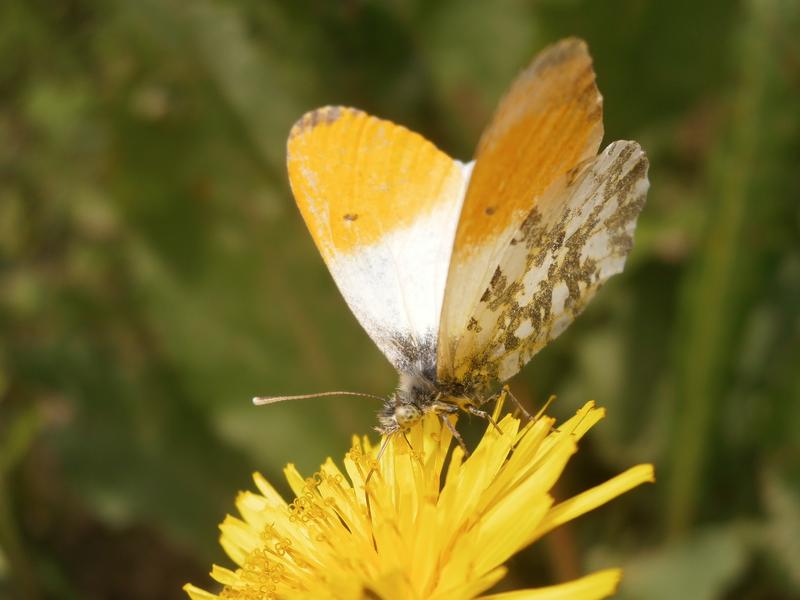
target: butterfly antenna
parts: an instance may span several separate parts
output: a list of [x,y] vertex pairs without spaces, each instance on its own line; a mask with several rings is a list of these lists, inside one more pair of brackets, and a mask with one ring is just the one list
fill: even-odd
[[314,398],[332,396],[346,396],[365,397],[375,399],[380,401],[384,401],[383,397],[367,393],[343,391],[333,391],[329,392],[325,392],[297,395],[278,396],[256,397],[252,399],[253,404],[257,406],[267,405],[284,401]]

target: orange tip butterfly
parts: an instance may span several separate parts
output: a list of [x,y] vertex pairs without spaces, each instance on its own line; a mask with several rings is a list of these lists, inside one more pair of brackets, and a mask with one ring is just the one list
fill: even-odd
[[[419,135],[403,127],[347,107],[324,107],[306,114],[292,128],[288,142],[288,173],[295,199],[310,232],[341,293],[361,325],[400,374],[399,388],[383,401],[378,430],[386,435],[405,430],[430,411],[444,417],[460,409],[489,418],[480,407],[491,398],[492,390],[518,372],[537,352],[569,325],[609,277],[622,271],[648,187],[648,161],[641,147],[634,141],[615,141],[598,153],[603,134],[602,103],[587,46],[581,39],[567,38],[543,50],[513,83],[481,137],[473,162],[455,161]],[[259,404],[314,395],[255,398]]]

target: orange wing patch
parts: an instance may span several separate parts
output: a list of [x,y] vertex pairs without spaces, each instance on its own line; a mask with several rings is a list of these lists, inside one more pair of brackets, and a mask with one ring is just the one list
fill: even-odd
[[476,153],[476,162],[465,201],[456,239],[456,260],[472,246],[486,243],[501,234],[511,222],[520,223],[519,212],[527,213],[535,201],[554,180],[583,160],[596,154],[603,135],[602,116],[602,99],[595,83],[595,75],[585,42],[570,37],[542,52],[516,80],[500,104],[491,123],[481,138]]
[[326,107],[306,114],[292,129],[288,142],[288,167],[291,186],[298,205],[316,243],[327,262],[335,253],[349,253],[376,242],[393,230],[405,227],[434,210],[438,203],[447,202],[464,192],[460,165],[421,136],[393,123],[373,117],[355,109],[335,107]]

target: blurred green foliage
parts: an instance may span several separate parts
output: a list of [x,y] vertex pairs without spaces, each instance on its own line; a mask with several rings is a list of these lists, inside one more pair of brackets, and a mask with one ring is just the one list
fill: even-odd
[[561,530],[513,561],[508,585],[539,585],[618,563],[627,570],[620,598],[797,598],[800,592],[800,8],[796,0],[706,1],[577,0],[269,2],[262,0],[4,0],[0,10],[0,596],[16,598],[181,598],[180,585],[187,580],[202,584],[212,561],[228,564],[216,544],[216,527],[256,468],[277,482],[287,461],[309,473],[327,456],[341,457],[353,433],[366,432],[374,423],[374,406],[356,399],[325,399],[255,410],[250,396],[343,388],[387,394],[395,376],[342,302],[292,203],[283,168],[286,133],[302,112],[323,104],[351,104],[414,128],[457,157],[467,159],[502,90],[537,50],[562,36],[580,35],[590,43],[606,108],[607,139],[638,139],[650,154],[652,186],[627,271],[609,284],[582,317],[515,380],[513,389],[533,406],[557,392],[556,414],[565,416],[590,397],[609,408],[608,419],[591,434],[558,493],[572,494],[638,461],[656,462],[658,481]]

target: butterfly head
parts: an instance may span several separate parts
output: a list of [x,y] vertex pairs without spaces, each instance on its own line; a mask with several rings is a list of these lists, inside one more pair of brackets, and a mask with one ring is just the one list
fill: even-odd
[[386,398],[383,408],[379,414],[380,426],[376,429],[382,433],[387,434],[399,431],[406,431],[419,421],[431,410],[439,395],[434,385],[425,377],[417,373],[409,374],[401,373],[399,385],[395,392]]
[[395,422],[400,429],[405,430],[412,426],[421,419],[424,413],[422,409],[413,403],[406,404],[399,404],[394,407],[393,416]]

